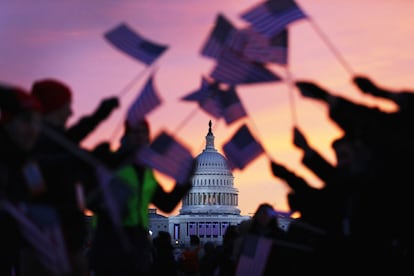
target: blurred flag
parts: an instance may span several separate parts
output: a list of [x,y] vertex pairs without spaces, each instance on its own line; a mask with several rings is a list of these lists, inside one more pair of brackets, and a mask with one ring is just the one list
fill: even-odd
[[177,183],[184,184],[192,172],[194,159],[188,148],[181,143],[177,141],[171,136],[164,131],[162,131],[154,140],[151,145],[142,149],[138,153],[137,158],[141,163],[159,171],[164,174],[176,180]]
[[224,53],[218,61],[218,63],[210,74],[212,78],[219,82],[225,83],[234,86],[240,84],[247,84],[267,82],[277,81],[281,81],[280,77],[266,68],[262,63],[252,62],[235,53],[231,51],[225,51]]
[[151,75],[148,79],[144,87],[136,99],[133,103],[128,110],[127,115],[127,119],[128,123],[132,126],[136,125],[145,118],[146,115],[159,106],[162,102],[161,98],[158,96],[158,92],[154,85],[154,75]]
[[222,117],[222,109],[217,99],[219,93],[221,93],[217,83],[211,83],[203,75],[202,79],[201,88],[183,97],[182,100],[187,101],[196,101],[201,109],[202,109],[207,113],[211,115],[215,118],[218,119]]
[[271,38],[268,38],[254,30],[254,29],[250,27],[241,31],[242,35],[246,37],[247,42],[243,50],[243,56],[252,61],[263,63],[273,63],[283,65],[287,65],[288,59],[288,33],[287,29],[285,29],[275,36]]
[[238,96],[234,86],[231,86],[228,90],[218,94],[220,103],[222,110],[222,115],[228,125],[232,124],[234,122],[242,118],[247,116],[247,114],[243,105]]
[[241,170],[252,161],[264,152],[263,148],[254,138],[246,125],[242,125],[238,130],[232,138],[223,146],[223,150],[229,162],[229,165],[232,170],[236,168]]
[[110,43],[117,48],[132,57],[147,65],[151,65],[168,47],[168,46],[155,43],[143,37],[137,33],[133,31],[130,27],[123,23],[105,33],[104,36]]
[[307,16],[293,0],[268,0],[257,5],[252,8],[241,14],[241,18],[249,22],[256,31],[264,35],[269,38],[271,38],[275,36],[285,29],[287,25],[295,21],[300,19],[307,18]]
[[237,264],[235,276],[240,276],[247,275],[245,276],[256,275],[264,275],[264,273],[269,255],[272,248],[272,240],[254,235],[247,235],[244,241],[244,245],[240,256]]
[[215,24],[202,48],[201,53],[202,56],[210,57],[216,59],[220,57],[224,49],[229,48],[239,53],[242,49],[244,44],[243,37],[238,35],[238,31],[222,14],[218,14],[216,18]]
[[273,215],[277,217],[288,218],[290,218],[294,212],[292,211],[286,211],[278,210],[274,210],[274,211]]
[[182,98],[182,100],[189,101],[196,101],[203,110],[217,119],[223,117],[227,124],[229,125],[234,122],[243,117],[248,116],[236,92],[235,87],[231,87],[227,90],[221,90],[217,83],[210,83],[207,79],[203,77],[202,80],[202,87],[198,90]]
[[71,270],[70,263],[67,255],[66,246],[58,215],[55,209],[48,206],[35,204],[25,205],[21,209],[12,204],[11,202],[3,200],[1,203],[1,207],[11,215],[17,222],[23,237],[33,248],[38,257],[38,259],[44,266],[47,269],[55,275],[62,275],[70,272]]

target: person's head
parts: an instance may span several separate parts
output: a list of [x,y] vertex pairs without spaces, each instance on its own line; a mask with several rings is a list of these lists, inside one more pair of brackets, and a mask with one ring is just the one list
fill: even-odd
[[216,247],[214,243],[215,242],[209,241],[207,241],[204,245],[203,247],[204,249],[205,254],[214,254]]
[[67,85],[62,82],[55,79],[43,79],[34,82],[32,86],[31,93],[35,97],[41,102],[43,111],[43,119],[50,124],[57,127],[65,128],[68,120],[72,113],[72,91]]
[[127,121],[125,123],[125,129],[124,134],[122,138],[121,144],[123,149],[128,150],[135,150],[150,143],[150,130],[148,121],[146,119],[133,123],[133,124]]
[[272,206],[270,204],[266,203],[261,203],[263,204],[260,204],[255,213],[253,217],[254,220],[261,226],[266,226],[270,223],[275,220],[277,221],[277,217],[276,212]]
[[350,135],[345,135],[333,141],[332,148],[334,149],[337,161],[337,168],[348,171],[350,173],[358,173],[362,171],[369,165],[370,157],[370,153],[369,149],[358,137]]
[[347,136],[343,136],[339,138],[338,138],[332,142],[332,147],[334,150],[336,156],[337,162],[337,167],[340,168],[348,166],[352,163],[355,157],[355,154],[351,138]]
[[229,225],[226,229],[223,238],[223,244],[226,243],[230,243],[234,241],[234,240],[240,236],[239,230],[237,226],[235,225]]
[[19,87],[6,85],[0,85],[0,126],[12,142],[20,149],[24,151],[28,151],[32,149],[39,135],[41,128],[40,120],[41,104],[25,90]]
[[200,245],[201,242],[199,237],[196,235],[190,235],[190,245],[192,246],[196,246]]
[[166,231],[159,231],[157,236],[154,238],[153,242],[156,247],[163,247],[168,246],[168,247],[172,245],[172,241],[170,233]]

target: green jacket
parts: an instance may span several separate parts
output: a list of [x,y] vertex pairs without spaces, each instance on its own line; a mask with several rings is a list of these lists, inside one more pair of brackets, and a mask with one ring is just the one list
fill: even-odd
[[[148,213],[148,208],[151,202],[153,196],[158,185],[152,170],[146,168],[144,171],[144,175],[141,179],[139,177],[135,168],[133,165],[129,165],[118,170],[115,175],[124,181],[132,190],[132,194],[127,202],[127,210],[126,215],[122,221],[124,226],[140,226],[147,230],[149,224]],[[140,179],[143,180],[141,184]]]

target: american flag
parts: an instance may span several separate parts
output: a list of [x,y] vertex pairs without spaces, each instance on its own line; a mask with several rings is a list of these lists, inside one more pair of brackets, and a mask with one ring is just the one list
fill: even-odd
[[154,140],[150,145],[138,151],[138,160],[145,165],[157,170],[166,175],[176,180],[178,184],[184,184],[191,175],[193,167],[194,158],[188,148],[180,142],[177,141],[165,131],[162,131]]
[[211,115],[215,118],[218,119],[222,117],[222,109],[218,100],[217,99],[219,93],[221,93],[217,83],[213,83],[207,80],[207,78],[203,76],[202,79],[201,88],[183,97],[182,100],[187,101],[196,101],[202,110]]
[[160,55],[164,53],[168,46],[155,43],[145,38],[133,30],[123,22],[114,28],[108,31],[103,36],[114,46],[123,52],[143,63],[147,65],[151,65]]
[[0,205],[6,211],[18,222],[22,235],[28,243],[32,246],[36,253],[40,262],[51,272],[57,275],[68,273],[71,271],[70,263],[67,254],[67,250],[58,215],[55,209],[46,205],[30,204],[31,205],[24,204],[19,208],[10,202],[3,200]]
[[202,85],[201,89],[190,94],[182,98],[182,100],[189,101],[195,101],[199,103],[200,108],[217,119],[223,117],[228,125],[243,117],[248,116],[240,100],[234,86],[230,87],[226,90],[221,90],[216,83],[210,83],[207,79],[203,77],[202,80]]
[[243,56],[252,61],[263,63],[273,63],[282,65],[286,65],[288,62],[288,31],[289,30],[285,29],[275,36],[271,38],[268,38],[254,30],[253,28],[249,27],[240,31],[246,38],[247,42],[243,50]]
[[249,22],[255,30],[269,38],[271,38],[278,34],[282,31],[291,23],[295,21],[300,19],[307,18],[307,16],[293,0],[269,0],[264,2],[260,3],[252,8],[241,14],[241,18]]
[[227,50],[221,57],[213,70],[209,76],[219,82],[234,86],[240,84],[249,84],[266,82],[281,81],[280,77],[266,68],[262,63],[252,62],[232,51]]
[[233,86],[228,89],[228,90],[221,93],[219,95],[220,104],[222,108],[222,114],[227,124],[229,125],[238,120],[242,118],[247,116],[247,114],[243,105],[238,96],[234,86]]
[[244,244],[242,250],[242,252],[238,260],[235,276],[263,275],[270,252],[272,248],[272,240],[254,235],[247,235],[244,240]]
[[238,35],[238,31],[223,14],[218,14],[216,18],[215,24],[201,50],[201,55],[204,56],[219,59],[224,49],[228,48],[233,50],[237,52],[241,51],[244,45],[243,37]]
[[241,170],[252,161],[264,152],[264,150],[260,143],[257,142],[252,135],[246,125],[242,125],[231,139],[223,146],[223,150],[229,162],[229,165],[231,169],[237,168]]
[[154,75],[150,75],[145,85],[137,97],[128,110],[127,115],[127,119],[128,123],[132,126],[136,125],[145,118],[145,116],[156,108],[161,105],[162,101],[158,94],[159,94],[154,84]]

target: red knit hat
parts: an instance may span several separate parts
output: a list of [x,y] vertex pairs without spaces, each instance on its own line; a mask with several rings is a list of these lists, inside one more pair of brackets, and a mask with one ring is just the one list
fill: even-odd
[[72,93],[70,88],[65,84],[57,80],[51,79],[46,79],[37,81],[32,85],[32,89],[31,94],[35,97],[42,103],[43,113],[48,113],[56,110],[60,108],[71,101],[72,97]]
[[40,103],[37,99],[30,95],[28,91],[26,91],[20,87],[14,86],[4,85],[0,85],[0,124],[4,124],[8,122],[13,119],[17,115],[26,112],[32,112],[34,111],[41,112],[42,108]]

